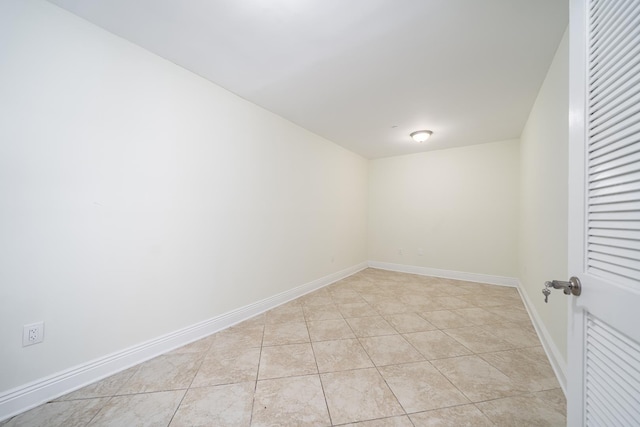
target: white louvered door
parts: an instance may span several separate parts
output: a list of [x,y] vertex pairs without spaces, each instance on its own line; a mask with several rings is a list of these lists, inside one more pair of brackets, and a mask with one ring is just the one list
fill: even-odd
[[640,426],[640,0],[571,0],[570,47],[569,242],[569,272],[582,281],[582,295],[570,298],[570,311],[568,345],[568,425],[573,426]]

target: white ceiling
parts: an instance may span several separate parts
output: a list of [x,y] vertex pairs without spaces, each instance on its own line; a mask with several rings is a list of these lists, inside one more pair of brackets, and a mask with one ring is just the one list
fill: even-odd
[[[562,35],[568,23],[568,0],[158,0],[49,0],[54,3],[251,101],[367,158],[377,158],[508,139],[519,137]],[[408,133],[425,127],[435,133],[427,143],[419,145],[410,140]]]

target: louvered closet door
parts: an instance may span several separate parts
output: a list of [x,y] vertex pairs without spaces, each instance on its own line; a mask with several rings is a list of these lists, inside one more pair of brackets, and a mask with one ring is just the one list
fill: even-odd
[[568,421],[571,426],[640,426],[640,0],[571,0],[570,110],[569,273],[580,278],[583,288],[580,297],[572,297],[570,304],[567,395],[568,401]]

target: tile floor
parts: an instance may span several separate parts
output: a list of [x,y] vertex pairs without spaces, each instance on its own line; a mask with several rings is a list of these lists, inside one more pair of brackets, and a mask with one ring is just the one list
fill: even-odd
[[223,331],[139,365],[1,423],[2,427],[19,426],[330,426],[338,425],[383,426],[565,426],[565,399],[516,290],[511,288],[368,269]]

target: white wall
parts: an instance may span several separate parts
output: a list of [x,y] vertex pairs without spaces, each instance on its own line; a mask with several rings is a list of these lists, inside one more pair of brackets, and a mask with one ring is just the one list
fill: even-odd
[[[46,2],[35,0],[6,0],[0,3],[0,290],[0,392],[257,301],[366,260],[366,160],[245,101],[199,77],[102,30]],[[45,321],[45,343],[21,348],[22,325],[39,320]]]
[[549,296],[549,303],[545,304],[541,291],[546,280],[568,280],[567,261],[568,233],[567,223],[568,219],[568,99],[568,35],[566,31],[521,136],[521,190],[522,200],[520,214],[519,275],[523,289],[548,333],[553,347],[559,352],[561,368],[566,366],[567,327],[568,313],[567,299],[559,290]]
[[[517,240],[519,196],[519,148],[517,139],[370,161],[368,245],[369,259],[375,261],[498,276],[515,277],[517,272]],[[423,249],[424,255],[418,255],[418,249]],[[397,253],[400,248],[404,254]]]

